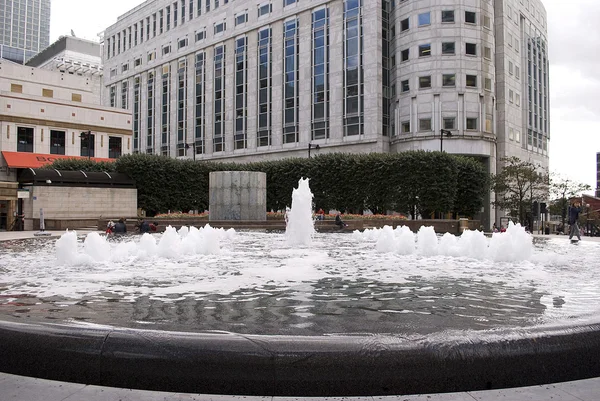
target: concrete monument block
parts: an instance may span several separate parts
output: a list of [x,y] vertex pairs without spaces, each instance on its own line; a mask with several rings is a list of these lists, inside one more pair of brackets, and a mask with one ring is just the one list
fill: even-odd
[[261,172],[237,171],[227,171],[223,172],[211,172],[209,178],[209,221],[230,220],[253,221],[266,221],[266,174]]

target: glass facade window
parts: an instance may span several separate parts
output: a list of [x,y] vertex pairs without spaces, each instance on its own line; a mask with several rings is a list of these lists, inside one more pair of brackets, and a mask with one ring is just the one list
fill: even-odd
[[50,33],[50,0],[0,0],[0,53],[2,58],[19,64],[23,64],[49,45]]
[[171,70],[170,65],[166,65],[162,67],[162,82],[161,117],[161,154],[165,156],[169,156],[170,144],[170,98],[171,84],[170,86]]
[[225,123],[225,74],[226,70],[225,59],[225,53],[226,49],[225,45],[221,45],[214,48],[214,113],[213,148],[213,152],[223,152],[225,149],[224,143]]
[[204,140],[205,128],[205,54],[206,53],[202,52],[195,55],[195,132],[196,154],[203,154],[205,151],[205,142]]
[[455,17],[454,10],[443,10],[441,15],[442,23],[451,23],[455,22]]
[[17,152],[33,152],[34,142],[34,128],[24,127],[17,127]]
[[177,104],[177,142],[178,156],[185,156],[185,146],[187,142],[187,67],[187,59],[183,59],[178,62],[178,75]]
[[423,45],[419,45],[419,57],[426,57],[431,56],[431,44],[421,44]]
[[453,55],[455,54],[455,42],[442,42],[442,54]]
[[[271,29],[267,28],[258,32],[258,87],[258,114],[257,145],[258,147],[271,145],[271,114],[272,106],[271,102],[272,94],[272,78],[271,63],[272,59],[271,48]],[[288,77],[283,78],[287,81]]]
[[299,37],[298,20],[294,19],[284,23],[284,67],[285,71],[284,76],[284,105],[283,128],[283,143],[294,143],[299,141],[298,132],[299,94]]
[[122,154],[122,138],[120,137],[109,137],[109,158],[115,159],[121,156]]
[[328,8],[322,8],[312,13],[312,42],[313,54],[312,67],[313,71],[312,104],[312,133],[311,138],[312,140],[329,138],[329,33]]
[[430,12],[426,12],[418,15],[418,24],[419,26],[430,25],[431,23],[431,16]]
[[154,98],[155,91],[154,87],[155,83],[154,73],[149,71],[148,75],[147,90],[147,120],[146,143],[146,153],[153,154],[154,150],[154,125],[155,121],[154,116],[154,106],[155,96]]
[[62,131],[54,130],[50,130],[50,154],[65,155],[66,132]]
[[431,80],[431,76],[423,76],[419,77],[419,89],[424,89],[431,88],[432,81]]
[[109,90],[110,106],[111,107],[116,107],[116,86],[114,85],[112,85]]
[[135,77],[134,80],[134,99],[133,122],[133,149],[134,153],[139,152],[139,138],[140,116],[140,77]]
[[[389,64],[390,48],[390,13],[391,5],[389,0],[382,0],[382,80],[382,135],[387,137],[390,124],[389,109],[390,101],[389,97],[390,83],[390,68]],[[396,24],[391,24],[394,29]]]
[[235,109],[234,132],[234,149],[243,149],[247,147],[247,114],[246,110],[247,102],[247,40],[246,36],[236,39],[235,58]]
[[121,84],[121,108],[123,109],[127,109],[129,108],[128,99],[128,81],[123,81]]
[[454,74],[443,74],[442,77],[442,85],[445,87],[455,87],[456,85],[456,75]]
[[344,0],[345,45],[344,82],[345,97],[344,118],[344,136],[351,136],[363,134],[363,112],[364,108],[363,93],[363,54],[362,31],[362,18],[361,14],[362,8],[361,0]]
[[84,157],[95,157],[95,136],[94,134],[90,134],[83,137],[81,138],[80,149],[80,155]]

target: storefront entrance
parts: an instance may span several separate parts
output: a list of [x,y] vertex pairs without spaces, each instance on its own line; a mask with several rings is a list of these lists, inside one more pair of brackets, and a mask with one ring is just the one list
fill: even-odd
[[8,201],[0,200],[0,231],[4,231],[7,230],[8,226]]

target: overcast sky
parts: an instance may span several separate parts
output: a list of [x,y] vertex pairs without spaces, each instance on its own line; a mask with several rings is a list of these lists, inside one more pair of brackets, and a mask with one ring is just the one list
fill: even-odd
[[[600,54],[591,51],[600,41],[600,0],[542,0],[546,8],[548,16],[550,55],[551,123],[550,161],[551,171],[587,184],[596,188],[596,152],[600,152],[600,77],[595,71],[600,63]],[[139,0],[102,0],[102,7],[92,7],[92,1],[52,0],[51,35],[51,43],[61,35],[68,35],[72,29],[76,36],[97,41],[99,32],[116,22],[117,17],[143,2]]]

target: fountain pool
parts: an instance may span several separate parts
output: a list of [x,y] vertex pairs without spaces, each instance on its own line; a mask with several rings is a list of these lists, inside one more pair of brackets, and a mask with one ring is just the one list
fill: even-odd
[[510,226],[507,232],[488,238],[478,232],[439,236],[428,226],[413,234],[406,227],[377,229],[348,234],[316,234],[312,228],[309,182],[301,180],[294,194],[286,233],[240,232],[204,228],[168,228],[164,234],[108,239],[95,232],[82,238],[69,231],[57,240],[40,239],[1,244],[0,257],[0,371],[42,378],[117,387],[193,393],[280,396],[369,396],[462,391],[533,385],[600,376],[600,318],[600,273],[598,269],[599,243],[585,241],[574,247],[565,240],[535,240],[519,226]]

